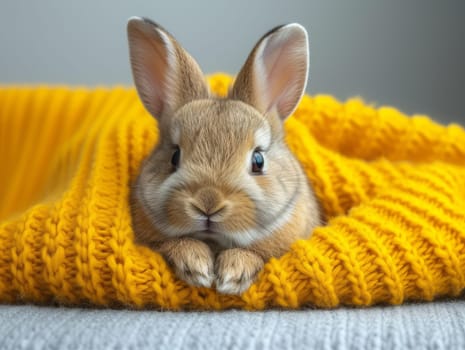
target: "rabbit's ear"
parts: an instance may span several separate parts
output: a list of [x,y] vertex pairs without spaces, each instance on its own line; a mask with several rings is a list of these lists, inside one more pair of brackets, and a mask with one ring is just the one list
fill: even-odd
[[127,28],[131,66],[134,80],[138,93],[147,110],[158,119],[171,115],[179,108],[190,101],[208,97],[208,89],[200,68],[193,58],[183,49],[171,35],[160,26],[145,18],[133,17],[128,20]]
[[295,23],[278,27],[270,31],[261,38],[252,51],[237,77],[230,94],[230,98],[241,100],[251,105],[263,114],[275,111],[282,120],[290,115],[296,108],[305,90],[309,66],[309,55],[308,40],[306,30],[300,25]]

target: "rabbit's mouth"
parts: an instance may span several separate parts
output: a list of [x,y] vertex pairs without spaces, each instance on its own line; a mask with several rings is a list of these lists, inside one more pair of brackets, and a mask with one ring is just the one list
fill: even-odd
[[219,219],[214,216],[203,216],[195,220],[195,222],[194,226],[196,231],[209,235],[220,234],[224,233],[222,229],[221,231],[220,225],[222,221],[218,220]]

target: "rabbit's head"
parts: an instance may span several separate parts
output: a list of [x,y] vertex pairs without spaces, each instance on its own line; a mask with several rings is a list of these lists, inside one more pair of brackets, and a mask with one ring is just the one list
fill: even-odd
[[211,95],[200,68],[194,60],[166,30],[149,20],[141,18],[130,18],[128,25],[128,33],[132,71],[138,93],[147,110],[156,118],[160,131],[159,143],[142,167],[140,175],[133,189],[133,199],[136,203],[136,211],[143,211],[132,218],[136,221],[136,236],[140,241],[149,243],[163,237],[171,238],[183,236],[213,240],[225,247],[244,247],[265,238],[289,221],[296,209],[296,202],[304,198],[313,211],[308,215],[303,215],[302,229],[310,233],[310,227],[319,221],[320,214],[313,194],[299,164],[285,143],[283,136],[283,122],[295,109],[305,90],[309,64],[308,40],[305,29],[296,23],[278,27],[264,35],[255,46],[238,75],[227,98],[219,98]]

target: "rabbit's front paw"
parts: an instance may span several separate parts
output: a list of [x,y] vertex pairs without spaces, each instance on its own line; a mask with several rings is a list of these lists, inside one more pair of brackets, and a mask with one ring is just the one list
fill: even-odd
[[215,262],[216,288],[220,293],[227,294],[234,294],[239,295],[249,288],[254,281],[257,275],[263,267],[264,263],[263,259],[258,255],[248,250],[240,248],[235,248],[231,249],[225,250],[219,254]]
[[191,285],[205,287],[211,287],[214,280],[214,256],[208,245],[198,240],[192,239],[179,239],[170,242],[162,249],[163,254],[173,268],[177,276]]

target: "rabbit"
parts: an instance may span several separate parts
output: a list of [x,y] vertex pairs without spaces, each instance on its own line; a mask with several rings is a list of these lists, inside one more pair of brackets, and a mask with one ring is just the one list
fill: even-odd
[[147,111],[157,120],[159,131],[158,145],[142,164],[139,176],[131,186],[130,201],[132,223],[136,243],[148,246],[162,255],[178,277],[193,286],[210,287],[223,294],[240,295],[252,284],[268,259],[282,256],[296,239],[308,237],[316,226],[320,225],[321,209],[309,182],[300,165],[285,143],[283,122],[296,108],[305,90],[309,66],[308,34],[300,24],[288,24],[274,28],[260,39],[250,54],[225,98],[212,96],[199,66],[171,35],[159,25],[146,18],[132,17],[127,24],[130,60],[133,78],[139,96]]

